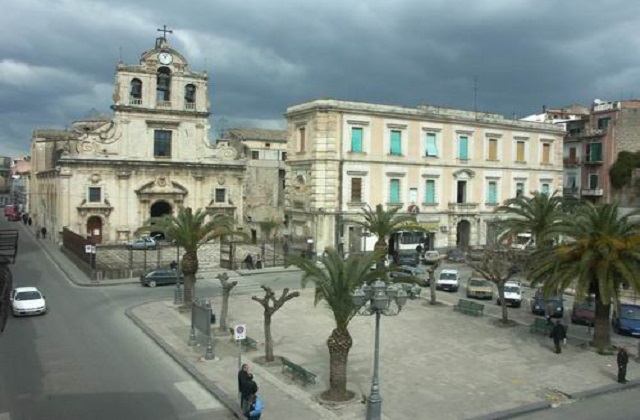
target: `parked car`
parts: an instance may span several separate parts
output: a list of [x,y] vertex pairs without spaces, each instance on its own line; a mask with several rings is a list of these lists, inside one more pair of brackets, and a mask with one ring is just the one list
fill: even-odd
[[148,237],[142,237],[132,241],[132,242],[127,245],[128,249],[135,250],[142,250],[146,249],[149,250],[153,250],[157,248],[157,243],[155,239]]
[[[513,281],[507,281],[504,286],[504,299],[507,306],[518,308],[521,306],[522,301],[522,297],[523,291],[520,283]],[[500,297],[498,296],[496,303],[499,305],[501,305]]]
[[571,322],[575,324],[581,324],[586,325],[593,326],[595,321],[595,297],[590,297],[581,301],[575,301],[573,305],[571,316]]
[[485,279],[474,273],[468,280],[467,285],[466,295],[468,298],[487,299],[492,300],[493,296],[493,283]]
[[441,257],[438,251],[431,250],[425,252],[422,258],[422,260],[424,264],[436,264],[441,258]]
[[640,305],[624,304],[620,305],[619,313],[614,313],[612,319],[612,326],[615,332],[619,334],[628,334],[634,336],[640,336]]
[[467,251],[466,256],[467,260],[474,261],[481,261],[484,259],[485,255],[485,250],[482,248],[472,248]]
[[408,266],[417,267],[419,263],[419,254],[417,253],[413,253],[409,254],[400,254],[398,258],[398,266],[403,265]]
[[448,251],[446,257],[447,260],[453,262],[462,262],[466,261],[466,256],[464,252],[459,249],[455,248]]
[[13,316],[19,316],[38,315],[45,314],[47,310],[47,307],[44,295],[35,287],[20,287],[12,290],[10,294],[10,300]]
[[400,266],[395,269],[399,272],[409,275],[418,279],[417,284],[423,287],[428,287],[430,283],[428,273],[424,270],[418,267],[408,266]]
[[[563,300],[562,296],[554,295],[555,296],[544,297],[541,289],[536,290],[534,297],[531,300],[531,309],[533,314],[538,315],[545,316],[549,315],[555,318],[562,318],[564,313]],[[550,313],[547,315],[547,308],[549,308]]]
[[[159,285],[166,285],[175,284],[178,272],[172,269],[168,268],[163,268],[159,269],[152,270],[140,276],[140,281],[142,286],[155,287]],[[183,275],[179,273],[180,283],[183,283]]]
[[459,289],[460,278],[459,274],[457,270],[449,269],[443,269],[440,273],[438,278],[436,281],[436,288],[442,290],[450,291],[455,292]]

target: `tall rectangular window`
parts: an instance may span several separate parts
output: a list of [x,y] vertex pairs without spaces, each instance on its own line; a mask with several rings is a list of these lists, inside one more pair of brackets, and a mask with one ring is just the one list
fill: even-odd
[[390,153],[391,155],[400,156],[402,152],[401,147],[401,131],[399,130],[391,130],[390,135],[391,136],[390,141]]
[[356,177],[352,178],[351,179],[351,196],[350,201],[353,203],[361,203],[362,201],[362,178]]
[[304,127],[300,127],[298,131],[298,146],[299,144],[298,151],[301,152],[305,152],[306,150],[306,128]]
[[549,195],[550,189],[550,185],[547,183],[543,183],[541,186],[541,194],[548,195]]
[[89,187],[88,192],[88,201],[91,203],[97,203],[101,202],[101,187]]
[[460,136],[459,139],[459,159],[464,160],[468,160],[469,155],[468,150],[469,145],[468,142],[468,137],[466,136]]
[[602,144],[600,143],[591,143],[587,145],[587,157],[589,162],[597,162],[602,161]]
[[436,203],[435,184],[435,180],[431,179],[427,180],[426,179],[425,201],[425,203],[430,204],[434,204]]
[[172,131],[164,130],[154,130],[154,157],[171,157]]
[[392,179],[391,178],[390,183],[389,201],[390,203],[399,204],[400,202],[400,180],[398,179]]
[[610,121],[610,117],[606,117],[598,119],[598,129],[606,129],[609,125]]
[[589,174],[589,189],[598,189],[599,187],[598,183],[599,179],[598,178],[598,174]]
[[351,152],[357,153],[361,153],[363,150],[362,138],[363,138],[363,127],[351,127]]
[[495,181],[489,181],[487,187],[487,192],[486,203],[489,204],[497,204],[497,182]]
[[251,158],[254,160],[258,160],[259,158],[259,151],[255,150],[251,151]]
[[574,189],[577,187],[576,182],[577,179],[575,175],[569,175],[567,176],[567,180],[566,182],[567,188]]
[[516,197],[519,197],[524,195],[524,182],[517,182],[516,185]]
[[426,156],[429,157],[437,157],[438,155],[437,145],[436,140],[436,134],[434,133],[426,133]]
[[218,203],[225,203],[226,201],[226,189],[222,188],[216,188],[215,191],[215,202]]
[[550,162],[550,158],[551,144],[549,143],[543,143],[542,146],[542,163],[545,164],[549,164]]
[[466,203],[467,197],[466,191],[467,183],[466,181],[462,180],[459,181],[457,181],[457,190],[456,201],[459,205],[460,204]]
[[518,141],[516,144],[516,161],[519,162],[525,162],[525,142],[523,141]]
[[577,149],[574,147],[570,147],[569,150],[569,163],[573,164],[577,163]]
[[489,145],[488,143],[489,148],[488,153],[488,160],[493,161],[497,161],[498,159],[498,140],[496,139],[489,139]]

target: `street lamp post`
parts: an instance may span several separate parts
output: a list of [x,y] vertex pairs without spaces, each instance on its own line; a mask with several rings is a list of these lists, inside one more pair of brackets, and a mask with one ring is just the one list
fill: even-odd
[[[407,300],[407,293],[403,290],[394,285],[390,285],[384,281],[380,280],[376,280],[371,286],[365,285],[355,290],[352,295],[352,299],[355,306],[359,308],[358,314],[363,315],[376,315],[375,331],[374,366],[370,395],[367,401],[367,405],[366,420],[381,420],[381,414],[382,398],[380,393],[379,378],[379,361],[380,321],[381,315],[392,316],[398,315]],[[392,308],[391,303],[395,303],[396,309]]]

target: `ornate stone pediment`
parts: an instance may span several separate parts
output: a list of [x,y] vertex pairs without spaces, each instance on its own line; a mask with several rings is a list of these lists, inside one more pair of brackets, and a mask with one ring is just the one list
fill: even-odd
[[141,200],[148,200],[160,198],[171,199],[177,203],[183,201],[188,192],[187,188],[176,182],[172,181],[165,177],[161,176],[155,180],[147,183],[135,191]]
[[113,207],[107,199],[101,202],[89,202],[84,198],[78,207],[77,205],[77,211],[80,216],[85,217],[91,214],[94,215],[103,215],[108,218],[113,209]]

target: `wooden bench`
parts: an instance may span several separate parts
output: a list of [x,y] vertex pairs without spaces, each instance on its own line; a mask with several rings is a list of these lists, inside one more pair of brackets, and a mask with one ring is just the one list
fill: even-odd
[[468,300],[463,299],[459,299],[458,304],[454,305],[453,309],[462,313],[475,316],[483,316],[484,305],[479,303]]
[[[257,350],[258,346],[258,345],[257,341],[246,335],[244,340],[240,340],[242,346],[244,350]],[[232,340],[234,338],[235,334],[234,328],[229,328],[230,334],[231,332],[231,336]]]
[[305,386],[310,383],[315,384],[316,380],[316,374],[312,373],[301,366],[294,363],[284,357],[281,358],[282,364],[282,372],[284,373],[288,371],[292,374],[292,379],[300,379]]

